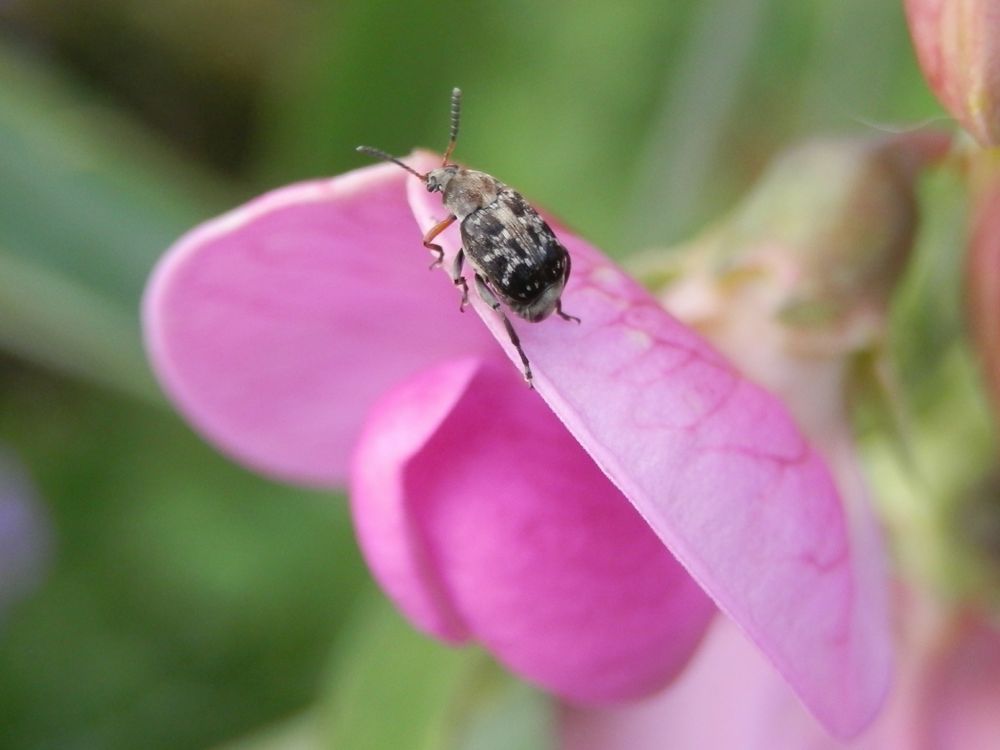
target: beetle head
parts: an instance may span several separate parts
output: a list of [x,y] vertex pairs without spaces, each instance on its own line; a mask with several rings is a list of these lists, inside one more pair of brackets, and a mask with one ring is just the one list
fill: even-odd
[[448,165],[429,171],[426,176],[426,187],[429,192],[443,192],[447,187],[449,183],[459,170],[458,165]]

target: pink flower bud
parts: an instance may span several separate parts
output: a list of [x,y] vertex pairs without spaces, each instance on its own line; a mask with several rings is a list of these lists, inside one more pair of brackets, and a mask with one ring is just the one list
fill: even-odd
[[1000,145],[1000,0],[905,0],[906,13],[920,64],[931,87],[948,111],[984,146]]

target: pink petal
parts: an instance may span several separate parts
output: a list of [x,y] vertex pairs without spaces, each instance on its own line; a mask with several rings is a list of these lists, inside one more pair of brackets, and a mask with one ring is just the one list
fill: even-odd
[[277,190],[198,227],[178,241],[157,267],[144,299],[144,322],[149,355],[164,387],[192,423],[232,456],[261,471],[298,481],[342,486],[349,454],[369,405],[390,385],[444,357],[480,351],[494,346],[474,316],[458,314],[458,302],[445,275],[428,271],[430,256],[421,246],[406,199],[403,169],[381,164],[332,179],[302,183]]
[[[699,748],[718,748],[728,750],[803,748],[800,737],[791,738],[784,744],[776,744],[779,738],[773,730],[777,696],[791,697],[780,677],[727,620],[716,621],[698,654],[681,679],[667,690],[643,701],[622,708],[590,711],[569,707],[563,709],[560,719],[563,750],[659,750],[666,747],[688,750]],[[789,708],[800,710],[793,699]]]
[[728,750],[905,750],[909,747],[884,718],[860,739],[846,745],[829,737],[815,719],[806,712],[785,683],[757,651],[728,620],[717,619],[694,660],[675,685],[657,695],[623,708],[596,710],[563,707],[560,713],[561,750],[698,750],[705,748]]
[[514,671],[573,701],[604,702],[648,694],[674,676],[688,659],[715,608],[559,422],[505,362],[466,359],[446,363],[418,375],[390,392],[373,410],[353,462],[351,500],[362,548],[380,583],[419,627],[450,641],[476,638]]
[[[717,604],[747,632],[830,731],[845,737],[856,733],[873,719],[888,689],[891,649],[884,607],[883,573],[876,556],[853,548],[844,509],[827,468],[774,397],[743,378],[699,336],[670,317],[647,292],[593,248],[565,231],[559,234],[573,258],[573,274],[563,299],[565,311],[583,318],[582,326],[552,318],[538,324],[514,321],[532,365],[539,394]],[[411,205],[421,227],[428,227],[441,210],[438,197],[427,194],[418,180],[409,180]],[[476,298],[472,304],[513,361],[517,358],[496,315]],[[448,256],[458,251],[457,231],[451,230],[440,236]],[[417,169],[435,165],[427,155],[418,155]]]
[[862,736],[847,744],[832,740],[798,704],[789,690],[728,622],[717,619],[684,675],[669,690],[624,708],[595,710],[564,707],[559,717],[562,750],[644,750],[704,748],[735,750],[984,750],[996,747],[1000,732],[1000,631],[974,615],[965,615],[957,624],[942,620],[939,605],[925,600],[920,593],[901,591],[899,619],[903,658],[899,683],[886,710]]

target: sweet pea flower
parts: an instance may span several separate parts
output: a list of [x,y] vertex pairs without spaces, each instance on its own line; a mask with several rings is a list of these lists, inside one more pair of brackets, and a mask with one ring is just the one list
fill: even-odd
[[1000,0],[905,0],[905,8],[911,34],[921,68],[932,89],[944,106],[975,138],[983,147],[1000,145]]
[[[322,487],[348,487],[360,544],[377,580],[416,627],[452,644],[477,639],[514,672],[573,702],[601,705],[649,694],[674,678],[690,658],[717,605],[751,640],[831,733],[849,737],[872,720],[888,688],[891,653],[877,540],[855,534],[830,473],[778,400],[746,379],[698,335],[673,319],[645,290],[589,244],[556,226],[574,265],[562,302],[583,323],[514,321],[535,375],[535,393],[524,386],[509,339],[493,311],[471,294],[472,313],[459,314],[457,290],[443,273],[429,273],[420,235],[444,216],[439,197],[395,165],[384,164],[280,189],[190,231],[159,262],[143,300],[148,353],[164,388],[195,428],[232,457],[270,476]],[[447,269],[460,244],[454,226],[441,236]],[[438,166],[437,158],[418,151],[408,161],[419,172]]]

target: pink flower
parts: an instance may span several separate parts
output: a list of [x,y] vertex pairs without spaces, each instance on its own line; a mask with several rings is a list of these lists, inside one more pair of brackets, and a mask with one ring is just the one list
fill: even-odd
[[920,65],[932,89],[950,113],[960,121],[982,146],[1000,145],[1000,2],[996,0],[905,0],[906,13]]
[[[396,166],[382,164],[345,175],[283,188],[195,229],[176,244],[155,271],[144,302],[149,355],[166,390],[193,424],[226,452],[259,471],[289,480],[334,488],[349,483],[361,546],[377,579],[417,627],[451,643],[477,638],[514,671],[572,701],[600,704],[650,693],[676,675],[693,651],[713,612],[703,590],[760,648],[819,719],[838,736],[854,734],[873,718],[887,689],[891,658],[879,557],[853,536],[830,474],[777,400],[742,377],[703,339],[671,318],[639,285],[584,241],[557,229],[574,262],[563,305],[583,323],[514,321],[534,371],[537,394],[524,387],[506,334],[492,311],[472,298],[474,313],[458,314],[458,293],[444,274],[428,272],[420,234],[444,215],[438,199]],[[459,247],[454,227],[441,236],[447,263]],[[432,156],[417,153],[411,162],[419,171],[437,165]]]

